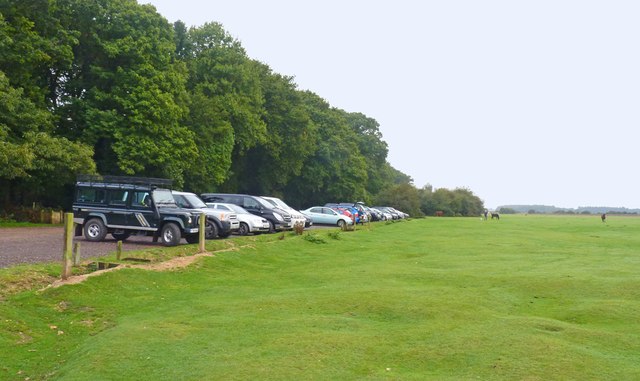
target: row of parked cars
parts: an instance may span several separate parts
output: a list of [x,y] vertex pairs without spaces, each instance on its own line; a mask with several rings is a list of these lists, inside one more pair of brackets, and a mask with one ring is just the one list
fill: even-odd
[[389,207],[368,207],[362,203],[339,203],[312,207],[302,211],[295,210],[278,198],[274,197],[241,194],[205,193],[199,196],[193,193],[170,190],[171,184],[170,180],[114,176],[80,176],[77,181],[73,206],[75,229],[75,235],[84,235],[88,241],[101,241],[110,233],[116,240],[124,240],[133,235],[148,235],[168,246],[177,245],[182,237],[191,244],[199,240],[199,216],[205,213],[205,239],[224,238],[234,233],[242,235],[292,230],[295,226],[308,227],[314,224],[326,224],[340,226],[370,221],[405,218],[406,214]]

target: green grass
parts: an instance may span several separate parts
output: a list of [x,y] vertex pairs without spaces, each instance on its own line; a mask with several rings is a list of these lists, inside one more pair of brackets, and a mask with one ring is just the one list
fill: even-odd
[[15,380],[174,380],[287,380],[308,379],[331,380],[623,380],[640,379],[640,225],[640,218],[610,216],[606,225],[594,216],[504,216],[501,221],[481,221],[477,218],[430,218],[389,224],[381,223],[352,232],[318,231],[279,239],[278,235],[233,240],[233,245],[248,247],[203,258],[185,269],[161,272],[127,268],[87,279],[85,283],[37,292],[29,291],[8,296],[0,305],[0,379]]
[[22,222],[18,222],[11,220],[4,220],[0,219],[0,228],[6,228],[29,227],[50,227],[61,226],[61,224],[52,224],[42,223]]

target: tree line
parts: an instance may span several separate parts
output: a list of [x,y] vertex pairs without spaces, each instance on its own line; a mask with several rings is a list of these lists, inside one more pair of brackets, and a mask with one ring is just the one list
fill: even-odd
[[[384,200],[397,187],[407,187],[425,195],[425,191],[414,188],[412,178],[391,166],[387,160],[388,147],[381,135],[377,121],[361,113],[337,109],[313,92],[299,90],[293,78],[276,73],[267,65],[249,57],[239,42],[216,22],[188,28],[181,20],[171,25],[153,6],[129,0],[0,0],[0,121],[0,206],[40,204],[68,208],[76,174],[132,175],[173,179],[175,186],[198,193],[208,191],[237,192],[280,196],[297,207],[347,200],[371,202]],[[429,214],[431,206],[427,200],[412,211]]]

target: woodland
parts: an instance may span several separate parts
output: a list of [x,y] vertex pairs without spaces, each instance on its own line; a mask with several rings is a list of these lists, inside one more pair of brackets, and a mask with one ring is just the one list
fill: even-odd
[[0,0],[0,199],[0,210],[7,211],[17,206],[69,207],[77,174],[126,175],[173,179],[174,188],[196,192],[228,192],[279,196],[298,209],[327,202],[352,201],[392,205],[416,216],[443,210],[449,215],[480,215],[484,203],[468,189],[449,189],[416,188],[410,176],[394,168],[387,160],[388,148],[376,120],[359,112],[350,112],[331,106],[329,102],[313,92],[299,90],[293,77],[274,72],[268,65],[249,57],[239,41],[215,21],[191,28],[180,21],[170,24],[153,6],[129,0]]

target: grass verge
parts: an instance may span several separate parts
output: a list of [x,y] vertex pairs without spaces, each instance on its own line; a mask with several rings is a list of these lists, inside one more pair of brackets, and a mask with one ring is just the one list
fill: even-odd
[[[639,218],[612,218],[604,225],[596,217],[506,216],[500,221],[481,221],[469,218],[430,218],[397,224],[375,224],[350,232],[316,231],[305,235],[263,236],[250,240],[239,239],[213,256],[201,258],[189,267],[160,272],[141,269],[125,269],[90,278],[84,283],[39,291],[26,291],[8,296],[0,305],[1,380],[50,379],[60,380],[119,379],[155,380],[247,379],[276,380],[305,379],[563,380],[640,379],[640,299]],[[160,249],[168,258],[172,250]]]

